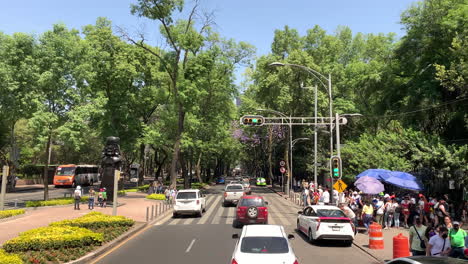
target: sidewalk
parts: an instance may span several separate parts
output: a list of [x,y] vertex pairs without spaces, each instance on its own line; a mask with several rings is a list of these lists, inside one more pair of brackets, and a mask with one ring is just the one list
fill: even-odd
[[384,239],[384,249],[378,250],[369,248],[369,235],[361,233],[359,233],[355,236],[354,243],[357,246],[382,262],[387,261],[393,259],[393,237],[397,236],[400,233],[409,238],[408,230],[403,228],[398,229],[394,228],[391,228],[387,230],[382,230]]
[[[57,221],[69,219],[73,219],[86,214],[92,211],[96,211],[111,215],[112,213],[112,207],[101,208],[96,206],[94,210],[89,210],[87,202],[80,205],[80,210],[74,210],[74,204],[63,206],[30,208],[26,208],[26,213],[20,216],[0,221],[0,245],[6,241],[15,237],[21,232],[40,227],[47,226],[51,223]],[[117,215],[120,215],[128,217],[138,222],[146,222],[146,208],[149,207],[149,214],[151,214],[151,206],[166,204],[161,201],[143,199],[147,195],[143,193],[127,193],[126,197],[119,197],[118,201],[120,205],[117,208]]]

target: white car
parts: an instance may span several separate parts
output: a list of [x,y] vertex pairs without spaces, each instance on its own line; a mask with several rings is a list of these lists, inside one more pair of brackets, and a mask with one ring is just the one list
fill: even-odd
[[173,217],[177,217],[178,215],[187,214],[195,214],[201,217],[203,213],[206,209],[206,196],[200,190],[196,189],[187,189],[183,190],[179,190],[175,199],[175,203],[173,209],[174,209],[173,213]]
[[237,204],[243,195],[245,195],[245,191],[243,185],[241,184],[229,184],[225,187],[224,194],[223,206],[227,206],[229,204]]
[[351,220],[347,217],[344,214],[338,207],[325,205],[312,205],[304,208],[304,210],[298,212],[297,223],[297,230],[307,235],[309,242],[313,242],[317,240],[340,240],[345,242],[347,246],[351,246],[354,239],[355,228]]
[[235,234],[231,237],[238,239],[231,260],[230,264],[257,264],[261,263],[276,264],[299,264],[288,240],[295,237],[292,235],[286,235],[283,227],[278,225],[247,225],[243,227],[241,235]]

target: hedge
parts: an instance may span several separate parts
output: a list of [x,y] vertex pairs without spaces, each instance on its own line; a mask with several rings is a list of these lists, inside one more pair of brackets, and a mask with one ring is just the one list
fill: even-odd
[[137,187],[138,191],[145,192],[149,189],[150,185],[149,184],[145,184],[147,185],[144,185]]
[[[73,204],[74,202],[74,198],[72,197],[68,197],[66,198],[60,198],[52,199],[45,201],[26,201],[26,207],[38,207],[47,206],[64,205]],[[81,196],[81,202],[86,202],[88,201],[88,197],[87,196],[83,196],[82,198]]]
[[23,209],[17,209],[13,210],[10,210],[0,211],[0,219],[6,218],[17,215],[24,214],[25,212],[25,210]]
[[17,255],[13,254],[9,254],[4,251],[5,250],[0,249],[0,264],[20,264],[24,263],[21,258]]
[[70,220],[66,220],[55,222],[50,224],[50,226],[69,226],[87,228],[92,229],[96,229],[106,227],[125,227],[123,226],[129,227],[134,225],[134,220],[127,218],[123,216],[114,216],[106,215],[100,212],[92,212],[83,216]]
[[81,247],[91,245],[100,245],[103,241],[103,234],[97,233],[85,228],[66,226],[50,226],[48,227],[42,227],[23,232],[17,237],[7,241],[3,245],[3,249],[8,252],[13,252],[33,250],[39,250],[54,249],[70,247]]
[[147,195],[146,197],[147,199],[160,200],[166,200],[166,198],[164,194],[150,194],[152,195]]

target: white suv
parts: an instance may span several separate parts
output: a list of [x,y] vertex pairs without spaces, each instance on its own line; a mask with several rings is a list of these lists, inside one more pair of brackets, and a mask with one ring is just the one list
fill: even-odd
[[247,225],[243,227],[241,236],[235,233],[232,237],[235,239],[239,238],[236,244],[231,260],[230,264],[257,264],[261,263],[276,264],[299,264],[288,240],[295,237],[292,235],[286,235],[283,227],[278,225]]
[[200,190],[194,189],[188,189],[184,190],[179,190],[175,199],[174,209],[173,213],[173,217],[177,217],[178,215],[187,214],[195,214],[201,217],[203,213],[206,209],[206,196]]

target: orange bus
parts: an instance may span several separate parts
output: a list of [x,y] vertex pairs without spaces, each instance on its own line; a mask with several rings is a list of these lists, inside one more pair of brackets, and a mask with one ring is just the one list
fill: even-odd
[[81,165],[69,164],[67,165],[62,165],[58,166],[56,171],[54,175],[53,183],[55,187],[68,186],[74,188],[78,185],[91,185],[91,186],[95,183],[99,181],[99,167],[95,165]]

